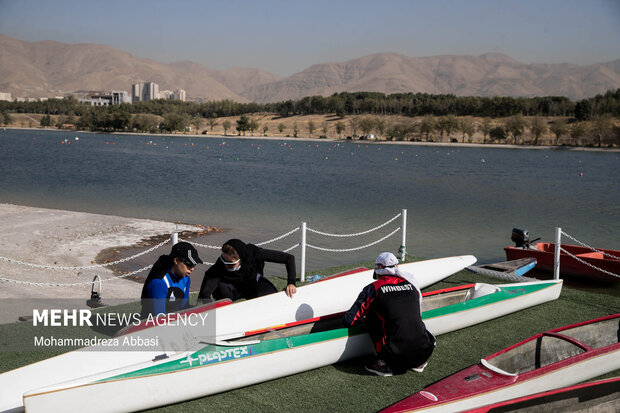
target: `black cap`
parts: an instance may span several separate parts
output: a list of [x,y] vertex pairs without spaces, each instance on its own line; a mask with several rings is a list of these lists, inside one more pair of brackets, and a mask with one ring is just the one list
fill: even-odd
[[195,265],[197,264],[201,264],[204,262],[199,258],[197,250],[189,243],[187,242],[179,242],[173,246],[171,252],[170,257],[173,258],[179,257],[187,260]]

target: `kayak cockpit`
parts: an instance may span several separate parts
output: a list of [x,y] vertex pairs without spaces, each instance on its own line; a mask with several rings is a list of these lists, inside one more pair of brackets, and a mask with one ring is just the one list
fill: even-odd
[[491,370],[505,372],[510,375],[526,373],[578,355],[594,349],[602,348],[619,342],[620,332],[620,320],[615,318],[602,321],[598,323],[579,326],[556,332],[552,331],[543,333],[531,340],[524,342],[496,355],[486,358],[483,364],[487,367],[492,366]]
[[495,285],[482,283],[477,283],[468,285],[468,288],[460,288],[456,290],[434,295],[424,295],[422,302],[422,312],[424,312],[451,305],[458,304],[478,298],[495,293],[501,290],[501,288]]

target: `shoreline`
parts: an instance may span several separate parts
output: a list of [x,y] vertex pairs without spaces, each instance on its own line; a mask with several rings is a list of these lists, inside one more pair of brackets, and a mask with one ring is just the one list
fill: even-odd
[[591,152],[609,152],[620,153],[620,148],[581,146],[555,145],[531,145],[484,143],[444,142],[402,141],[374,140],[353,140],[337,138],[323,138],[271,136],[237,135],[205,134],[171,133],[151,133],[129,132],[110,132],[92,131],[72,130],[52,128],[48,128],[4,127],[4,129],[21,130],[54,131],[72,133],[96,134],[103,135],[142,136],[173,137],[217,139],[273,140],[280,141],[321,142],[340,143],[342,142],[379,145],[383,144],[392,145],[449,147],[509,149],[550,150],[584,151]]
[[[20,315],[29,314],[27,302],[45,299],[70,298],[80,300],[85,305],[90,296],[93,277],[98,274],[103,281],[101,294],[103,303],[108,299],[126,299],[134,301],[139,298],[142,287],[141,279],[114,278],[123,273],[137,270],[153,263],[136,259],[129,262],[131,267],[123,271],[117,265],[101,267],[73,269],[56,269],[48,267],[83,267],[116,261],[127,255],[127,251],[143,251],[166,241],[173,232],[178,232],[180,238],[191,238],[220,230],[212,227],[89,213],[0,203],[0,228],[3,234],[0,244],[0,279],[0,296],[10,308],[13,302],[23,302],[23,304],[11,309],[4,308],[0,315],[0,323],[15,322]],[[169,252],[171,245],[167,242],[152,252],[158,256]],[[39,283],[63,284],[63,286],[46,286]]]

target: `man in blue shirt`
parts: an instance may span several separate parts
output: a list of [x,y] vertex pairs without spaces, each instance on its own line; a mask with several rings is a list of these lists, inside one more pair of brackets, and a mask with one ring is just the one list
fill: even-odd
[[142,317],[146,318],[150,314],[157,315],[181,310],[189,306],[189,292],[191,280],[190,276],[196,265],[203,262],[199,257],[195,248],[187,242],[181,242],[174,245],[169,255],[162,255],[153,266],[144,284],[141,295],[142,301]]

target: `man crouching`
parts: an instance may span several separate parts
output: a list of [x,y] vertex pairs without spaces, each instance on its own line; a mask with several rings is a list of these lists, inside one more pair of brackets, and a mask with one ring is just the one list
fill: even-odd
[[435,347],[435,338],[426,328],[421,318],[421,310],[422,296],[414,277],[398,269],[398,260],[392,253],[384,252],[377,257],[374,278],[378,280],[366,286],[361,292],[352,307],[345,313],[344,323],[348,328],[365,318],[378,358],[365,366],[368,371],[381,376],[388,376],[405,373],[407,369],[422,373]]

